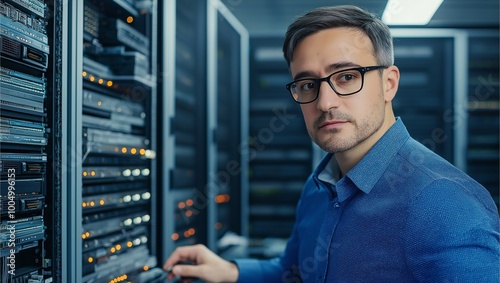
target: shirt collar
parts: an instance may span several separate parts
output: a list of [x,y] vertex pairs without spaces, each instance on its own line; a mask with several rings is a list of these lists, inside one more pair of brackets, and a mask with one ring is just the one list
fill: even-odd
[[335,185],[340,178],[341,174],[340,168],[335,158],[332,158],[333,154],[327,154],[331,156],[329,156],[328,161],[325,165],[322,171],[318,172],[317,176],[319,180],[325,182]]
[[328,153],[321,161],[314,171],[312,175],[313,179],[316,184],[318,189],[323,188],[327,190],[331,197],[335,197],[335,185],[338,180],[340,170],[335,174],[333,167],[329,164],[337,164],[335,157],[334,159],[332,153]]
[[334,188],[338,196],[338,200],[342,201],[350,197],[356,191],[350,186],[345,186],[348,178],[357,188],[365,193],[369,193],[384,173],[393,158],[404,143],[410,136],[400,117],[397,117],[396,121],[368,152],[343,178],[339,180],[340,170],[336,160],[332,153],[328,153],[323,159],[313,173],[313,178],[317,184],[322,184],[318,188],[323,187],[327,184]]

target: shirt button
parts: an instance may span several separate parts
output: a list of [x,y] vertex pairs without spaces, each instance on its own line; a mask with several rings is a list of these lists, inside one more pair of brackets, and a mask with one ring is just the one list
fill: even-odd
[[340,206],[338,202],[337,202],[333,205],[337,208]]

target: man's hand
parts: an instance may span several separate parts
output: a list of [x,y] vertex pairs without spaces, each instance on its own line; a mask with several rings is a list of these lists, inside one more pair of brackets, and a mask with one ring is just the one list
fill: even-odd
[[[170,256],[164,264],[163,269],[166,270],[172,266],[174,266],[169,277],[171,281],[175,276],[184,277],[196,277],[208,282],[236,282],[238,278],[239,272],[237,267],[235,264],[223,259],[211,251],[204,245],[195,245],[191,246],[178,247]],[[193,264],[177,264],[180,262],[190,262]]]

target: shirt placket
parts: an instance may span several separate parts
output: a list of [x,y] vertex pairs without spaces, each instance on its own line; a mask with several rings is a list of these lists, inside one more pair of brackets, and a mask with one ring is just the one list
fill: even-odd
[[333,250],[332,243],[333,236],[342,214],[343,209],[343,205],[339,203],[338,198],[335,192],[335,186],[332,185],[332,187],[329,191],[329,201],[328,206],[325,217],[324,217],[315,249],[314,256],[316,260],[317,265],[316,282],[326,282],[327,275],[330,258],[330,252]]

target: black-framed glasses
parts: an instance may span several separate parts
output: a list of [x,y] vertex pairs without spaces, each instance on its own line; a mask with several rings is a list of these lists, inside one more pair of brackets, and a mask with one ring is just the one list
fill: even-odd
[[315,101],[318,97],[321,84],[324,80],[327,82],[337,95],[342,96],[346,96],[354,94],[358,92],[363,88],[364,82],[364,74],[367,72],[383,68],[387,68],[387,66],[369,66],[365,67],[359,67],[346,69],[335,72],[324,78],[307,78],[294,81],[285,86],[295,101],[300,104],[306,104]]

